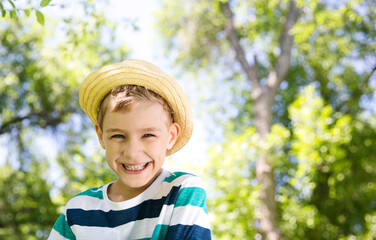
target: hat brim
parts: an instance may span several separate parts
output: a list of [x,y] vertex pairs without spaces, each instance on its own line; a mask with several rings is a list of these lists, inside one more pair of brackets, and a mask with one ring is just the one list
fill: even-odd
[[181,132],[173,147],[169,150],[167,150],[166,155],[170,155],[181,149],[188,141],[192,135],[193,127],[192,113],[190,104],[188,98],[181,87],[177,82],[154,65],[145,61],[130,59],[125,61],[105,66],[99,70],[88,75],[82,84],[79,90],[79,99],[80,105],[89,117],[95,126],[97,123],[97,116],[100,104],[105,97],[110,93],[113,88],[124,85],[136,85],[143,86],[155,92],[165,99],[167,103],[173,111],[174,121],[178,123],[181,127]]

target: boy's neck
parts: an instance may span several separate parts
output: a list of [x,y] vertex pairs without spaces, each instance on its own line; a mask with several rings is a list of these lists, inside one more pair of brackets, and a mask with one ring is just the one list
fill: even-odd
[[110,200],[114,202],[120,202],[128,200],[133,198],[137,196],[143,192],[148,186],[140,188],[125,188],[123,184],[118,180],[117,181],[109,185],[107,189],[107,195],[109,199]]
[[119,179],[113,183],[109,185],[107,189],[107,193],[108,199],[114,202],[120,202],[129,200],[135,197],[136,197],[143,192],[161,175],[162,171],[162,168],[159,172],[149,183],[144,186],[138,188],[134,188],[127,186],[120,181]]

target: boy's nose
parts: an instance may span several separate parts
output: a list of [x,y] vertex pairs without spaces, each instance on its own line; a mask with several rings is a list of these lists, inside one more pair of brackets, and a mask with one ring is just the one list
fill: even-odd
[[140,143],[136,140],[128,140],[127,143],[124,144],[123,150],[123,154],[127,159],[128,160],[137,160],[140,155],[141,151],[142,153],[142,148]]

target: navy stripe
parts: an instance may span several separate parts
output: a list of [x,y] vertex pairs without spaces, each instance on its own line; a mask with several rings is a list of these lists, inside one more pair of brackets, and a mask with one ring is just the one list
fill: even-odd
[[138,205],[132,208],[117,211],[111,210],[109,212],[105,212],[101,210],[99,210],[67,209],[67,218],[69,226],[76,225],[85,226],[108,227],[112,228],[134,221],[141,220],[147,218],[154,218],[159,216],[162,209],[163,205],[171,205],[175,204],[180,189],[180,185],[179,187],[174,186],[171,190],[168,195],[163,197],[160,199],[154,199],[145,201]]
[[200,226],[196,225],[185,225],[177,224],[179,225],[174,225],[169,227],[168,232],[166,238],[166,240],[174,240],[178,239],[191,240],[210,240],[211,238],[211,234],[210,229],[204,228]]

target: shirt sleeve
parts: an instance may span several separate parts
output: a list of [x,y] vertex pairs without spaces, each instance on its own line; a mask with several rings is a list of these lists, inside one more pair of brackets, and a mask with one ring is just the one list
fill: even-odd
[[170,224],[166,238],[168,240],[176,239],[203,240],[207,240],[211,239],[211,234],[208,214],[206,202],[206,191],[201,187],[204,185],[201,179],[195,176],[192,176],[184,181],[179,192],[174,208]]
[[48,239],[46,240],[76,240],[76,238],[69,225],[67,221],[67,219],[64,213],[63,212],[55,223],[51,231]]

